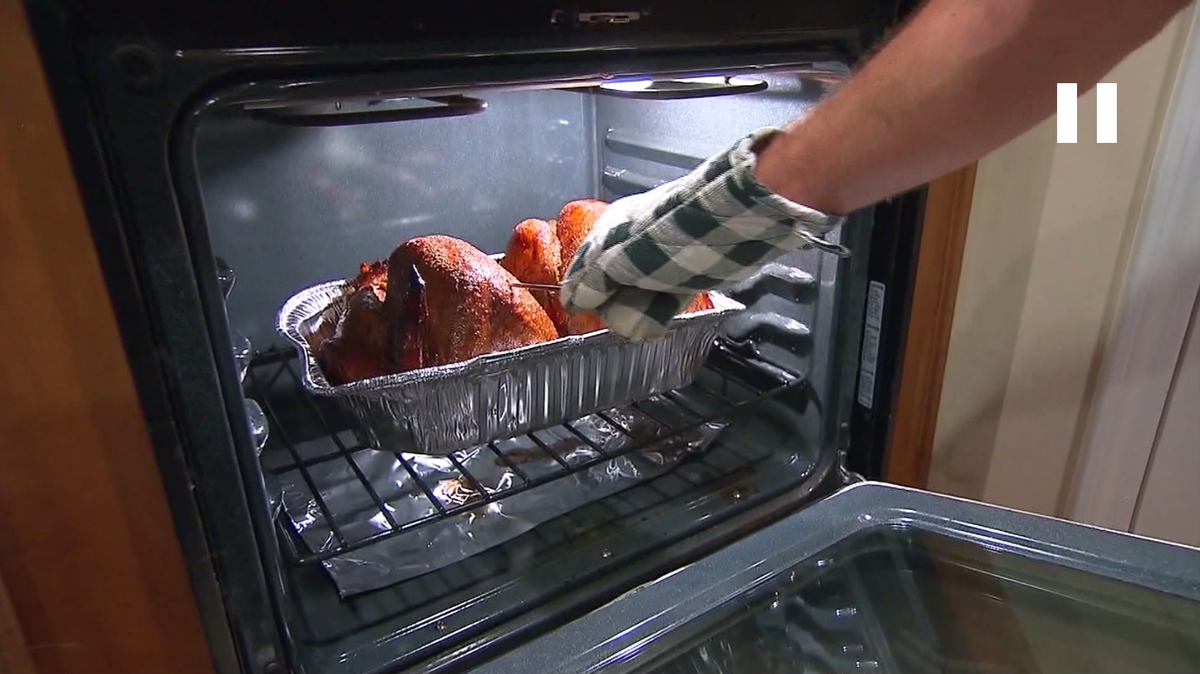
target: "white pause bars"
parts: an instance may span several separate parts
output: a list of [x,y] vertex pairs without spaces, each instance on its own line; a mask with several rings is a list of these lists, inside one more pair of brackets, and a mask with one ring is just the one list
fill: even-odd
[[[1078,113],[1077,109],[1078,95],[1077,83],[1057,83],[1057,143],[1077,143]],[[1117,83],[1100,83],[1096,85],[1097,97],[1097,143],[1117,143]]]

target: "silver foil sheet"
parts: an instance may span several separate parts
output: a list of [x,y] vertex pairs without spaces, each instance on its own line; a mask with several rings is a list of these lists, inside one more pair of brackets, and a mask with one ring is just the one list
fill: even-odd
[[472,360],[333,386],[326,380],[314,356],[319,345],[334,334],[347,302],[347,280],[327,282],[301,291],[285,302],[278,315],[277,330],[299,348],[305,361],[302,384],[314,395],[339,397],[359,418],[372,446],[388,451],[410,451],[443,456],[466,447],[517,435],[641,399],[689,384],[703,365],[723,319],[745,308],[741,303],[712,292],[713,309],[677,317],[664,338],[651,342],[630,342],[606,331],[567,337],[527,347],[481,356]]
[[[636,442],[645,447],[524,491],[501,498],[464,513],[439,520],[322,562],[342,597],[378,589],[446,567],[505,542],[553,518],[667,472],[689,453],[704,451],[726,425],[719,422],[705,423],[675,435],[632,407],[606,411],[606,416],[626,428],[627,434],[595,414],[570,423],[574,429],[608,453],[616,453]],[[408,472],[394,454],[375,451],[356,452],[352,459],[398,525],[436,513],[430,494],[448,508],[482,498],[449,458],[405,453],[416,477]],[[456,452],[454,457],[489,493],[507,489],[523,480],[566,471],[558,459],[573,467],[598,458],[598,452],[563,426],[534,432],[559,459],[553,457],[526,436],[495,442],[502,459],[485,446]],[[352,544],[391,528],[348,460],[339,459],[308,466],[307,471],[343,538]],[[304,546],[315,552],[333,549],[340,545],[302,473],[295,469],[279,476],[283,510]]]

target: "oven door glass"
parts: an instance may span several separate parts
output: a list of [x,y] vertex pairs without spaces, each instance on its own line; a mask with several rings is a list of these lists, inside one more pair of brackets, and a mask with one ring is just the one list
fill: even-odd
[[[578,662],[549,667],[545,671],[635,672],[639,674],[706,674],[874,671],[1004,673],[1142,672],[1166,674],[1200,669],[1200,551],[905,490],[867,485],[849,489],[720,554],[607,607],[608,619],[627,627],[592,646],[558,652],[582,652]],[[543,640],[580,639],[566,648],[581,646],[592,617]],[[688,596],[661,610],[638,616],[634,605],[661,606],[664,598]]]

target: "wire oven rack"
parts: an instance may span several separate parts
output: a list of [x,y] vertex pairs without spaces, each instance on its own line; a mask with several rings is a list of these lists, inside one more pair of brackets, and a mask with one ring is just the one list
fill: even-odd
[[[603,447],[573,426],[577,420],[566,420],[557,427],[595,451],[592,459],[570,463],[536,432],[525,435],[535,448],[558,465],[556,470],[536,476],[529,475],[493,441],[485,448],[517,477],[510,487],[488,490],[467,467],[460,452],[447,457],[462,478],[465,495],[450,503],[439,497],[402,452],[392,453],[434,507],[428,515],[400,522],[360,468],[355,456],[378,450],[363,442],[367,435],[357,431],[357,422],[333,401],[310,396],[301,386],[298,355],[293,349],[274,348],[256,355],[248,371],[248,394],[261,402],[270,423],[271,445],[282,446],[281,461],[268,462],[264,453],[264,470],[277,476],[297,470],[330,528],[331,542],[319,551],[304,551],[286,516],[276,518],[287,534],[285,550],[290,562],[297,565],[314,564],[476,509],[676,437],[700,426],[729,417],[755,403],[808,384],[803,376],[746,358],[723,343],[716,344],[705,370],[718,375],[654,397],[656,402],[674,408],[675,414],[656,413],[645,400],[628,405],[657,426],[655,434],[637,434],[609,413],[598,413],[598,417],[631,440],[616,449]],[[329,461],[345,461],[387,526],[381,531],[364,538],[351,539],[341,530],[308,469]],[[322,436],[329,450],[306,456],[300,437]],[[284,417],[309,419],[311,428],[298,431],[294,423],[280,423]],[[282,379],[286,385],[287,394],[273,393]],[[698,398],[708,404],[697,405]]]

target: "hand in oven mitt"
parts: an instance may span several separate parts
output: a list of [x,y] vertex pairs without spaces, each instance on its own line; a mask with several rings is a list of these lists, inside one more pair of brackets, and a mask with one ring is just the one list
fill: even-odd
[[647,192],[617,200],[608,207],[577,252],[562,280],[561,302],[569,312],[596,311],[610,330],[635,341],[662,337],[670,320],[691,302],[696,293],[747,279],[765,264],[792,250],[814,247],[845,256],[845,249],[820,238],[845,220],[786,200],[763,186],[754,175],[756,155],[780,131],[764,128],[739,141],[729,151],[712,157],[685,176]]

